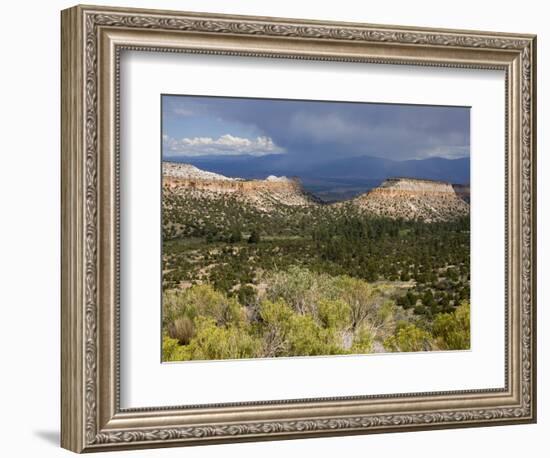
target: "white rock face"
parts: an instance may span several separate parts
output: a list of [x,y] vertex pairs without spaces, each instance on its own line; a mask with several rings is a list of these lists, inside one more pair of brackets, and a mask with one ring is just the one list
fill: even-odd
[[278,177],[274,175],[270,175],[265,179],[268,181],[288,181],[288,178],[285,176]]
[[409,191],[421,193],[447,193],[454,194],[454,191],[450,183],[428,180],[408,178],[392,178],[384,181],[379,187],[379,189],[402,191]]
[[221,180],[224,181],[238,181],[237,179],[231,178],[215,173],[202,170],[192,165],[188,164],[168,162],[163,162],[163,175],[171,177],[189,179]]
[[219,174],[202,170],[189,164],[163,162],[163,184],[165,191],[189,198],[206,197],[211,196],[217,199],[224,194],[252,205],[263,211],[271,211],[276,205],[295,206],[303,206],[318,205],[319,203],[314,197],[304,191],[299,180],[271,175],[265,179],[255,179],[229,178]]
[[392,178],[386,180],[377,188],[356,198],[352,201],[360,208],[369,213],[391,218],[417,219],[429,222],[450,220],[460,216],[465,216],[469,214],[469,204],[457,195],[451,184],[443,182],[410,178]]

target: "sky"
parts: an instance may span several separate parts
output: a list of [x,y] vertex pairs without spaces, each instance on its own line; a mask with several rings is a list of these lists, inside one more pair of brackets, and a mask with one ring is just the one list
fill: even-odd
[[162,95],[162,150],[164,160],[189,157],[246,155],[259,156],[274,154],[286,155],[290,159],[322,160],[336,157],[374,156],[397,160],[422,159],[430,157],[457,158],[470,156],[470,107],[425,106],[413,105],[312,101],[194,96],[180,95]]

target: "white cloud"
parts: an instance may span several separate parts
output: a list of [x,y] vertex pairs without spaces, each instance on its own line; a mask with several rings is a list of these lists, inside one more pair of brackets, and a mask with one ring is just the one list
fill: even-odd
[[261,136],[251,139],[225,134],[216,139],[211,137],[197,137],[176,139],[164,134],[163,137],[164,154],[167,156],[176,156],[180,155],[187,156],[218,155],[232,155],[249,154],[255,156],[260,156],[270,154],[281,154],[286,152],[284,149],[276,145],[270,137],[265,136]]

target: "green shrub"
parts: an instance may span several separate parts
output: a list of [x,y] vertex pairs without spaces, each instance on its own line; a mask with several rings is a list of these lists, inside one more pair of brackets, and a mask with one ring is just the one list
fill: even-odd
[[339,333],[334,329],[325,329],[316,321],[312,315],[303,315],[296,312],[287,304],[281,300],[274,302],[266,300],[260,304],[260,316],[263,321],[264,353],[268,356],[304,356],[338,354],[345,353],[340,344]]
[[179,345],[178,340],[170,337],[164,334],[162,344],[162,358],[163,362],[189,360],[189,355],[186,347]]
[[265,300],[260,305],[260,309],[259,313],[262,321],[262,327],[261,332],[263,335],[263,354],[268,357],[282,356],[287,354],[289,350],[288,331],[293,313],[292,309],[282,300],[275,302]]
[[342,329],[349,327],[351,323],[351,308],[349,304],[341,300],[320,299],[317,306],[318,317],[323,327],[327,328]]
[[374,340],[375,336],[375,331],[369,326],[364,324],[358,329],[357,329],[354,335],[352,344],[351,349],[351,353],[358,354],[364,354],[371,353],[373,349]]
[[396,304],[391,300],[387,300],[381,305],[377,311],[376,316],[376,323],[381,326],[384,325],[389,324],[394,322],[395,318]]
[[218,326],[212,318],[198,317],[195,321],[196,329],[196,334],[187,347],[187,351],[190,359],[197,360],[212,360],[231,359],[252,358],[261,356],[260,352],[261,348],[261,341],[250,335],[248,327],[239,327],[232,325],[225,327]]
[[279,271],[268,273],[263,280],[267,285],[266,294],[268,300],[275,301],[281,299],[299,313],[304,314],[308,313],[316,315],[317,301],[326,294],[324,290],[329,286],[330,277],[326,275],[322,275],[314,273],[306,269],[295,266],[290,266],[287,271]]
[[355,328],[368,318],[375,319],[381,291],[363,280],[346,276],[330,276],[326,274],[320,274],[301,267],[292,266],[286,271],[272,272],[264,276],[263,281],[267,284],[266,295],[268,300],[275,301],[281,298],[296,311],[302,314],[312,314],[322,320],[317,310],[322,300],[331,300],[346,304],[345,309],[349,311],[350,324]]
[[376,301],[379,295],[377,289],[365,281],[347,276],[339,276],[334,279],[334,286],[337,291],[338,297],[350,306],[350,314],[351,324],[353,328],[358,328],[364,321],[368,321],[368,318],[375,318],[377,311],[377,306]]
[[438,345],[441,349],[452,350],[462,350],[470,348],[470,304],[464,301],[453,313],[444,313],[436,315],[433,325],[433,333],[437,340]]
[[402,326],[399,326],[395,335],[389,337],[384,340],[384,346],[387,350],[395,352],[430,351],[433,347],[433,338],[431,334],[413,324],[406,324]]
[[311,315],[302,315],[294,314],[291,318],[288,330],[289,356],[301,356],[324,355],[340,354],[344,352],[339,343],[337,337],[337,333],[330,329],[324,329],[318,325]]
[[163,306],[164,310],[163,321],[166,325],[175,321],[177,318],[186,317],[193,321],[197,316],[213,318],[217,324],[224,325],[230,323],[239,323],[243,321],[244,317],[244,311],[238,302],[233,298],[229,298],[224,294],[215,290],[211,285],[205,284],[203,285],[195,285],[185,290],[170,290],[165,292],[163,296]]
[[237,292],[237,295],[239,303],[245,306],[250,306],[255,305],[256,301],[256,290],[252,286],[248,285],[241,285]]

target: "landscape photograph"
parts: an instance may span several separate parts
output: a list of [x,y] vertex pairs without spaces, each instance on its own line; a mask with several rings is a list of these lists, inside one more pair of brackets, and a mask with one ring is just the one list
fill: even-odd
[[162,356],[163,362],[372,354],[377,353],[470,350],[470,107],[178,95],[161,95],[162,225]]

